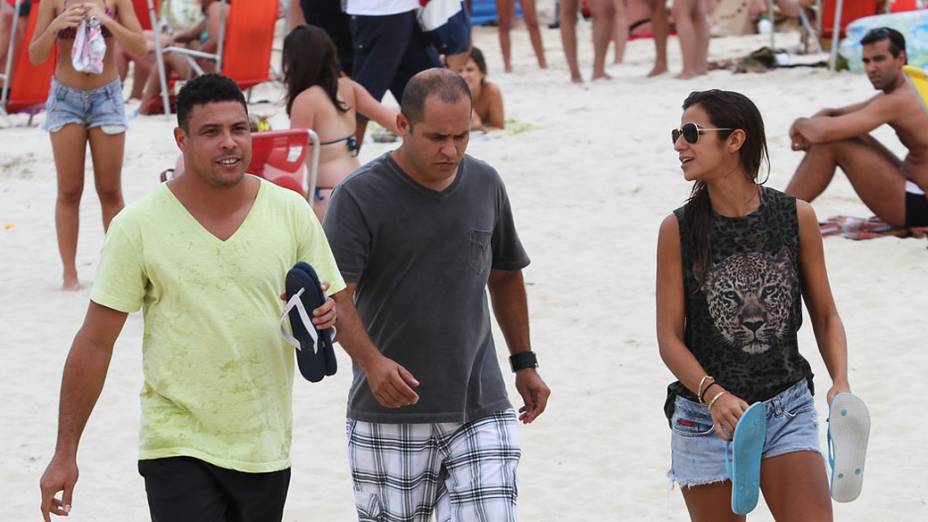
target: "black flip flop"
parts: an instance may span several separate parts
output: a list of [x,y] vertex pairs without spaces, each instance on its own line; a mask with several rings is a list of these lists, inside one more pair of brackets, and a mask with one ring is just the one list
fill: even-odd
[[286,274],[285,287],[288,301],[281,318],[281,324],[285,317],[289,317],[292,335],[282,328],[282,333],[285,338],[296,350],[298,364],[301,374],[311,382],[319,382],[326,376],[334,375],[338,369],[332,343],[332,329],[319,330],[311,323],[312,311],[325,303],[327,298],[321,289],[319,279],[313,267],[304,262],[299,262]]

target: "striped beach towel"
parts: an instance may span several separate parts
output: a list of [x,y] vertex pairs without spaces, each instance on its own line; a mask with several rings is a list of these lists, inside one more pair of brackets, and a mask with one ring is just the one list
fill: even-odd
[[908,237],[921,238],[928,237],[928,227],[894,228],[877,217],[861,218],[849,216],[834,216],[819,224],[822,236],[829,236],[840,235],[851,240],[864,240],[890,236],[904,238]]

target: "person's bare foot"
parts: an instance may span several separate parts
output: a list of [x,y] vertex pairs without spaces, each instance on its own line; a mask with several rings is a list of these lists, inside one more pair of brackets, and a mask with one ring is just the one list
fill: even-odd
[[694,77],[699,76],[699,72],[693,71],[688,71],[684,70],[675,76],[676,79],[683,79],[681,80],[696,78]]
[[583,80],[582,76],[578,75],[571,75],[571,82],[573,83],[582,84]]
[[609,80],[613,79],[611,75],[610,75],[604,71],[601,72],[593,74],[592,79],[593,81],[600,80]]
[[504,72],[507,73],[512,73],[513,70],[511,65],[505,65],[504,68]]
[[651,71],[647,75],[647,77],[652,77],[664,74],[668,72],[668,68],[666,64],[655,64]]
[[64,274],[63,279],[62,290],[67,291],[76,291],[80,290],[80,283],[76,273],[72,274]]

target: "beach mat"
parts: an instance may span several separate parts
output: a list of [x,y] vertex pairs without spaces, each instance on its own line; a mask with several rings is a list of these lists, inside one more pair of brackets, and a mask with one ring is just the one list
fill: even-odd
[[839,235],[852,240],[863,240],[883,237],[916,238],[928,238],[928,227],[895,228],[874,216],[867,218],[861,218],[849,216],[832,216],[825,221],[819,223],[822,237]]

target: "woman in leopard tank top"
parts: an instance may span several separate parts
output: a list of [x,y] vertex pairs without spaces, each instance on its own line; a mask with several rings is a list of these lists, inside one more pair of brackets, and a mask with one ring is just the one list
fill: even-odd
[[681,127],[671,133],[685,179],[695,182],[689,202],[663,220],[658,239],[657,328],[661,358],[678,379],[669,386],[665,410],[672,429],[672,479],[680,485],[692,521],[745,520],[731,511],[732,486],[725,468],[726,444],[743,412],[754,402],[764,402],[767,431],[762,453],[761,488],[771,513],[779,521],[831,521],[832,513],[824,461],[819,448],[818,424],[812,393],[813,376],[809,364],[798,351],[797,333],[802,321],[803,296],[822,357],[832,379],[828,400],[841,391],[849,391],[845,332],[834,303],[828,281],[818,223],[811,205],[757,183],[761,164],[767,157],[763,120],[757,108],[747,97],[735,92],[713,90],[693,93],[684,101]]

